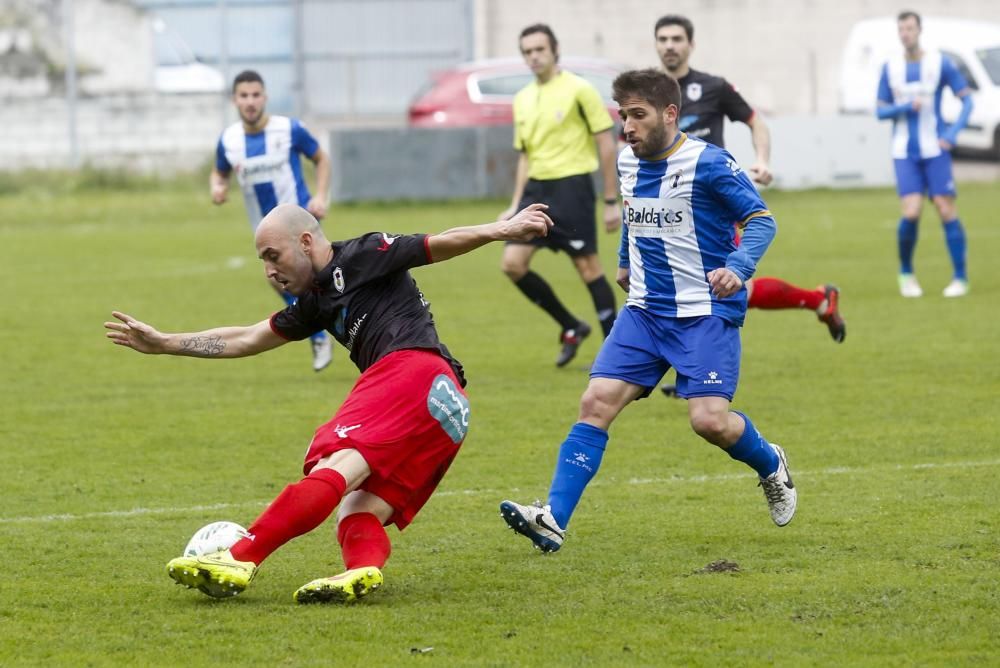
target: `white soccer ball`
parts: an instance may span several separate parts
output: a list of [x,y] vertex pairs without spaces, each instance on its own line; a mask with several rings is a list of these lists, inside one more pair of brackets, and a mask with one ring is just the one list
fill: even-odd
[[250,536],[245,528],[235,523],[227,521],[219,521],[207,525],[198,530],[190,540],[184,550],[184,556],[190,556],[194,557],[218,551],[230,549],[239,539]]

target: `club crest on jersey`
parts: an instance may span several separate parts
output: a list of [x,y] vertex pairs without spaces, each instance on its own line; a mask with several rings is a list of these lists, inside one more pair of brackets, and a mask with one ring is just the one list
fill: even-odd
[[340,267],[336,267],[333,272],[332,276],[333,280],[333,284],[335,288],[338,292],[343,293],[345,289],[345,282],[342,269]]
[[377,248],[378,251],[384,252],[389,250],[391,246],[394,242],[400,235],[392,235],[385,233],[381,233],[382,240],[380,244]]
[[688,99],[691,101],[698,101],[702,96],[702,87],[700,83],[690,83],[687,87],[686,91]]
[[670,188],[676,188],[680,185],[683,175],[683,169],[678,169],[668,176],[668,180]]

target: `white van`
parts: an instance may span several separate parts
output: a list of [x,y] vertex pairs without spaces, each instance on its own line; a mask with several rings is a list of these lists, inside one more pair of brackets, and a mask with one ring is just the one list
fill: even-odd
[[[933,17],[922,17],[921,47],[939,50],[951,59],[966,79],[973,93],[974,108],[966,128],[958,134],[958,148],[989,152],[1000,160],[1000,25],[983,21]],[[839,104],[842,113],[875,113],[878,83],[882,65],[901,50],[895,16],[862,20],[851,29],[842,54],[839,87]],[[942,115],[948,123],[958,117],[961,104],[946,86],[942,96]]]

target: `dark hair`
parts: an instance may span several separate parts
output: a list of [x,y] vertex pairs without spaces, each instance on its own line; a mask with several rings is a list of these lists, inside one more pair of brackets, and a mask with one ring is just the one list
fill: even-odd
[[547,24],[538,23],[530,25],[522,30],[519,37],[519,41],[525,37],[532,34],[541,33],[547,35],[550,43],[550,47],[554,55],[558,55],[558,42],[552,30]]
[[613,99],[620,104],[629,97],[638,97],[649,103],[660,112],[672,103],[679,111],[681,107],[681,94],[679,85],[675,79],[659,69],[647,68],[648,69],[626,71],[617,76],[612,85]]
[[263,88],[265,83],[259,73],[253,70],[245,70],[236,75],[233,82],[232,89],[234,93],[238,84],[243,83],[250,83],[255,82],[260,83]]
[[920,15],[915,12],[911,10],[903,10],[898,14],[897,18],[897,22],[900,22],[906,19],[911,18],[915,19],[919,29],[921,26],[921,19]]
[[694,27],[690,19],[680,15],[670,14],[662,17],[656,22],[654,30],[654,37],[659,29],[665,26],[676,25],[681,26],[684,30],[687,36],[688,42],[693,41]]

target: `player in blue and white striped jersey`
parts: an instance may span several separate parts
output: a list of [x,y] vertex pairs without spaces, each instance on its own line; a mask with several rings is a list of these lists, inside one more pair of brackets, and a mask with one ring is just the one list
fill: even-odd
[[[623,203],[623,221],[618,283],[629,292],[628,300],[591,368],[590,381],[581,399],[579,417],[561,446],[546,505],[527,506],[506,500],[500,506],[505,522],[546,552],[560,548],[567,524],[585,488],[598,470],[608,439],[608,428],[627,404],[648,395],[670,367],[676,368],[678,396],[688,399],[690,424],[697,434],[757,471],[775,525],[786,526],[795,512],[797,496],[782,448],[765,440],[746,415],[729,409],[738,381],[740,362],[740,330],[746,310],[746,283],[775,234],[776,224],[753,184],[728,152],[678,131],[681,94],[677,82],[662,71],[651,69],[621,73],[613,85],[629,146],[621,152],[618,163]],[[733,220],[741,221],[746,228],[739,246],[734,240]]]
[[[319,221],[326,214],[330,167],[329,158],[312,135],[297,119],[266,113],[267,96],[261,76],[256,71],[246,70],[235,76],[232,100],[241,119],[224,130],[217,145],[215,163],[210,176],[210,186],[213,203],[220,205],[227,200],[230,177],[234,171],[242,190],[251,228],[255,230],[263,218],[278,205],[286,203],[296,204],[310,212]],[[311,337],[314,369],[318,372],[330,364],[332,357],[331,340],[322,331]],[[303,176],[300,155],[304,155],[316,165],[316,194],[311,196]],[[295,297],[272,282],[273,287],[288,305],[295,303]]]
[[[893,120],[892,152],[902,213],[897,232],[900,263],[899,288],[903,297],[921,297],[922,291],[913,269],[913,255],[918,235],[918,224],[925,194],[931,198],[936,207],[943,225],[946,244],[953,264],[953,278],[943,291],[945,297],[963,297],[969,289],[966,271],[966,237],[955,206],[956,195],[950,151],[956,142],[958,133],[966,125],[973,106],[970,88],[961,73],[950,59],[938,51],[922,51],[919,41],[921,22],[919,15],[910,10],[899,13],[897,24],[903,51],[883,66],[878,90],[877,118]],[[955,123],[947,127],[940,114],[942,92],[946,85],[962,100],[962,109]]]

